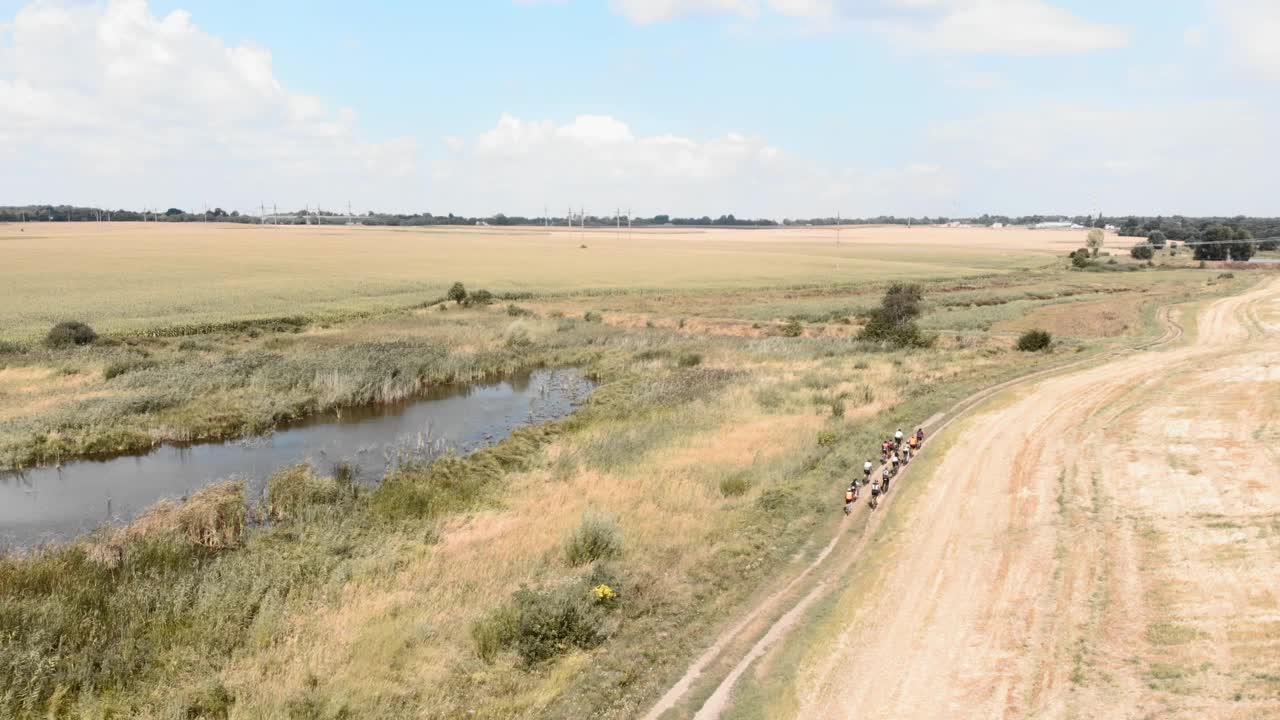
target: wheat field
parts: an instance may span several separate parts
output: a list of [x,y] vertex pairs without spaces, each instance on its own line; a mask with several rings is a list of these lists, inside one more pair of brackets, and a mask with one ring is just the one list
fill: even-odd
[[669,228],[627,231],[512,228],[267,227],[226,224],[73,223],[0,225],[0,338],[19,341],[37,339],[53,324],[68,317],[88,322],[102,333],[137,332],[152,328],[293,315],[333,317],[410,305],[437,298],[454,281],[500,293],[520,292],[544,295],[612,293],[660,290],[705,291],[809,285],[841,285],[901,279],[954,278],[1034,266],[1083,243],[1083,233],[1012,229],[865,227],[843,229],[839,246],[832,228],[741,230]]

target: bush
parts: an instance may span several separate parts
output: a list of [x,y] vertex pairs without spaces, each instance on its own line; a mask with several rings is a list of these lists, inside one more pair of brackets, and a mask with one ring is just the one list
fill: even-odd
[[26,351],[25,347],[19,344],[5,341],[0,341],[0,355],[10,354],[15,355],[24,354]]
[[817,443],[819,446],[826,447],[834,445],[838,442],[839,436],[835,431],[820,431],[817,436]]
[[798,319],[793,318],[789,320],[779,328],[779,333],[784,337],[788,337],[793,338],[803,336],[803,327]]
[[530,310],[526,309],[514,304],[508,304],[506,311],[508,316],[515,317],[529,317],[535,314]]
[[926,347],[932,344],[932,339],[922,334],[914,320],[922,313],[921,304],[923,297],[923,292],[920,286],[915,284],[893,283],[886,292],[879,307],[866,314],[866,323],[858,335],[858,339],[882,342],[888,342],[899,347]]
[[1090,254],[1088,249],[1082,248],[1075,251],[1070,255],[1073,267],[1080,269],[1087,268],[1090,264]]
[[503,339],[506,346],[513,348],[521,348],[528,347],[533,342],[528,325],[522,320],[515,320],[507,326],[503,333]]
[[132,372],[154,368],[158,366],[157,362],[145,359],[130,358],[124,360],[116,361],[109,364],[103,369],[103,376],[105,380],[110,380],[125,374]]
[[54,326],[45,337],[45,345],[52,348],[87,345],[93,343],[98,337],[95,331],[85,323],[77,321],[63,321]]
[[1161,231],[1155,230],[1148,233],[1148,242],[1150,246],[1161,250],[1165,245],[1167,241],[1167,236]]
[[465,299],[465,304],[469,306],[476,305],[488,305],[494,302],[495,296],[488,290],[481,289],[467,295]]
[[459,305],[466,301],[468,296],[464,285],[460,282],[455,282],[450,288],[446,296],[447,299],[452,301]]
[[566,542],[565,549],[566,561],[572,566],[580,566],[604,559],[613,559],[622,553],[622,543],[620,534],[615,520],[611,517],[589,513],[583,517],[578,528],[572,533]]
[[272,520],[281,521],[301,519],[309,509],[319,506],[332,506],[345,496],[354,496],[354,486],[349,469],[338,473],[338,478],[319,478],[305,464],[278,471],[267,480],[265,500],[265,511]]
[[702,364],[703,358],[700,354],[691,352],[683,353],[677,358],[677,366],[684,368],[691,368]]
[[1052,341],[1052,337],[1050,333],[1043,330],[1036,329],[1027,331],[1020,336],[1017,343],[1018,350],[1025,352],[1032,352],[1044,350],[1050,346]]
[[515,641],[520,628],[520,615],[514,607],[502,606],[491,611],[471,626],[470,634],[478,656],[486,663],[491,663],[501,651]]
[[735,497],[743,495],[750,489],[750,481],[746,474],[742,472],[737,472],[721,479],[719,485],[720,492],[726,497]]
[[601,323],[603,319],[601,313],[594,311],[588,311],[584,313],[583,319],[587,322],[592,323]]
[[1130,254],[1134,259],[1143,260],[1152,260],[1154,253],[1152,246],[1148,244],[1136,244],[1130,249]]
[[1097,257],[1105,241],[1105,232],[1101,229],[1094,228],[1088,231],[1087,236],[1086,245],[1090,251],[1093,257]]

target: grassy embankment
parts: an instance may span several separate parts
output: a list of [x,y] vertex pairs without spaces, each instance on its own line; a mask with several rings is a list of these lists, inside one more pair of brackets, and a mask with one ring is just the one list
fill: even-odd
[[[256,404],[307,409],[331,386],[339,403],[378,399],[469,368],[499,369],[536,360],[588,366],[605,382],[586,409],[562,424],[526,430],[476,456],[403,469],[372,492],[296,470],[276,477],[252,511],[273,521],[250,531],[238,486],[214,489],[181,508],[161,507],[131,527],[0,563],[0,629],[7,651],[0,669],[0,707],[13,716],[296,717],[423,717],[632,716],[695,654],[716,627],[770,578],[815,550],[824,527],[836,519],[840,486],[879,436],[928,416],[979,386],[1112,342],[1096,336],[1067,337],[1054,353],[1029,356],[1009,350],[1013,336],[987,331],[1012,302],[1090,301],[1137,307],[1204,285],[1205,273],[1045,274],[1021,277],[988,276],[957,287],[934,283],[924,325],[949,330],[932,350],[886,351],[851,340],[843,312],[875,301],[874,286],[760,290],[754,310],[740,288],[720,313],[716,294],[693,288],[674,293],[575,297],[570,292],[520,303],[540,315],[512,319],[502,308],[407,311],[298,332],[231,332],[75,351],[29,351],[4,362],[36,384],[84,374],[89,380],[44,405],[6,403],[10,416],[37,427],[102,388],[128,398],[181,390],[196,377],[230,378],[239,384],[200,386],[172,407],[148,412],[134,405],[112,419],[140,428],[183,427],[180,410],[202,422],[215,407],[229,417],[252,417]],[[141,346],[153,363],[106,379],[104,369]],[[604,323],[551,316],[560,306],[601,310]],[[783,337],[783,317],[805,316],[801,337]],[[262,361],[248,371],[210,370],[247,357]],[[1006,293],[1010,302],[981,305],[985,293]],[[66,364],[82,372],[33,375]]]

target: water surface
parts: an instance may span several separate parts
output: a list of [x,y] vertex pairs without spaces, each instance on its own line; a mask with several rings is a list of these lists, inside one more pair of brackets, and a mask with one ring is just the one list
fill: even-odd
[[574,369],[539,370],[488,383],[439,387],[419,398],[394,404],[347,409],[283,426],[271,435],[225,442],[162,446],[144,455],[80,461],[0,476],[0,546],[21,546],[71,537],[108,522],[126,522],[160,499],[184,497],[216,481],[233,478],[248,482],[250,497],[258,497],[266,478],[278,469],[306,461],[327,474],[337,462],[349,462],[363,482],[379,481],[389,466],[406,458],[429,456],[447,448],[466,453],[502,439],[519,426],[564,418],[589,395],[594,385]]

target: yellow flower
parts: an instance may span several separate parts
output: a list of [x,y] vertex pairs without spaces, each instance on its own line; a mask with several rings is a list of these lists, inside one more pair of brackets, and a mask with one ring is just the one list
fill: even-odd
[[605,584],[602,584],[592,589],[597,601],[606,602],[614,600],[616,597],[616,592],[609,586]]

